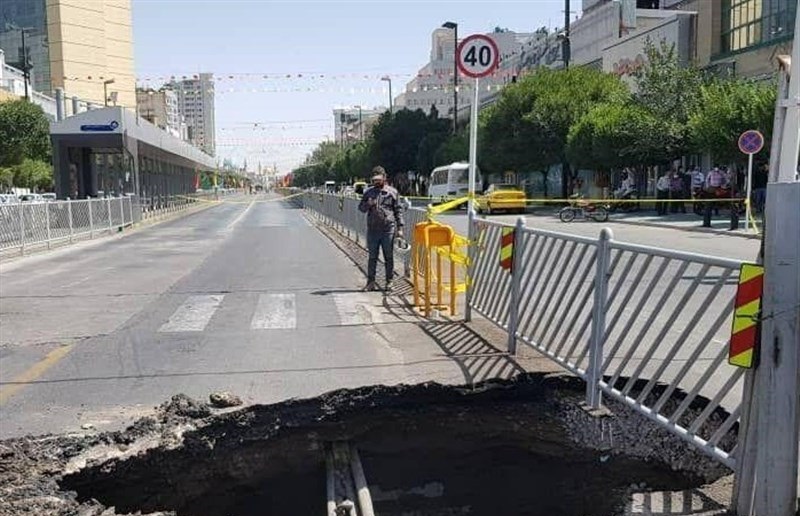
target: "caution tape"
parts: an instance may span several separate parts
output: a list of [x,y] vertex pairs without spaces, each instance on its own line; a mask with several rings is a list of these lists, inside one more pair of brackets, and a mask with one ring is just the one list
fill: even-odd
[[[561,204],[579,202],[598,204],[609,204],[666,203],[718,203],[745,202],[746,198],[716,198],[658,199],[653,198],[633,199],[595,199],[573,198],[527,198],[523,199],[502,199],[501,202],[518,202],[548,204]],[[460,204],[467,201],[468,197],[456,198],[453,202],[448,198],[436,198],[426,197],[404,196],[405,199],[414,200],[423,200],[435,202],[443,201],[446,204],[464,199]],[[478,196],[476,199],[477,203],[485,202],[486,198]],[[443,205],[443,204],[434,205],[435,209]]]
[[197,197],[178,195],[173,197],[182,199],[186,199],[201,202],[222,204],[220,203],[231,204],[242,204],[259,203],[278,202],[304,195],[303,193],[299,193],[283,197],[267,199],[256,199],[244,200],[212,199]]

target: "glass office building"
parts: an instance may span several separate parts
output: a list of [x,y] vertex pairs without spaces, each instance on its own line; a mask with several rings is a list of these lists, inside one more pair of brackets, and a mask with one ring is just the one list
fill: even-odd
[[1,0],[0,5],[0,48],[4,51],[7,63],[16,68],[22,69],[24,61],[23,42],[22,31],[25,30],[25,48],[32,66],[30,71],[33,87],[37,91],[48,94],[52,93],[50,53],[48,38],[46,10],[46,0]]

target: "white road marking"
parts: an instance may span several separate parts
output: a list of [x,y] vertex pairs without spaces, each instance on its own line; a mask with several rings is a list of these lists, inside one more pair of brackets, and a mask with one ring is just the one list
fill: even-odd
[[266,329],[292,329],[296,328],[297,323],[295,294],[277,293],[273,294],[263,294],[259,296],[259,300],[251,322],[251,329],[255,330]]
[[255,204],[255,199],[249,203],[246,209],[245,209],[225,228],[229,231],[233,229],[244,217]]
[[173,314],[165,324],[160,327],[159,332],[180,332],[203,331],[210,320],[223,301],[224,295],[195,295],[189,297]]
[[340,320],[340,325],[345,326],[374,324],[383,322],[382,308],[374,306],[375,300],[369,294],[353,293],[335,293],[333,296],[334,300]]

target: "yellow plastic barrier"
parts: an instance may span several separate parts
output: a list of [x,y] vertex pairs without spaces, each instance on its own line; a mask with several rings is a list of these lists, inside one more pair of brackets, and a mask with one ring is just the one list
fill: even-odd
[[[415,224],[413,242],[411,251],[412,255],[412,280],[414,292],[414,305],[421,308],[426,317],[430,316],[432,308],[436,308],[440,310],[448,310],[451,315],[456,315],[456,297],[458,292],[463,291],[456,280],[456,269],[458,262],[452,258],[459,255],[456,248],[456,235],[452,227],[431,221]],[[443,279],[443,257],[449,262],[449,282],[445,283]],[[444,293],[446,289],[449,293],[448,304],[444,304]],[[434,294],[436,303],[432,303]]]

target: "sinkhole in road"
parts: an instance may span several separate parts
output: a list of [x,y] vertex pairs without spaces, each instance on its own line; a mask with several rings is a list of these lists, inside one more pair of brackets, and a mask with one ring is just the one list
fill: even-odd
[[324,446],[330,441],[347,440],[357,445],[378,515],[495,515],[602,516],[620,514],[633,487],[657,490],[680,490],[699,486],[704,481],[690,473],[674,471],[665,465],[624,455],[624,450],[589,448],[570,439],[571,426],[585,423],[571,410],[579,396],[571,381],[529,375],[510,382],[492,382],[468,389],[431,384],[389,387],[381,386],[337,391],[315,398],[247,408],[213,417],[185,434],[180,445],[157,447],[130,458],[105,461],[62,478],[60,488],[77,491],[79,501],[95,499],[121,513],[172,511],[181,516],[325,515],[326,488]]

